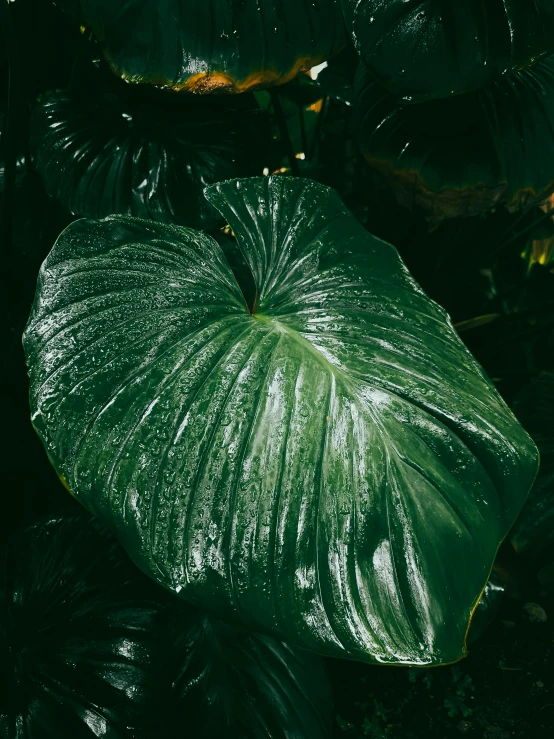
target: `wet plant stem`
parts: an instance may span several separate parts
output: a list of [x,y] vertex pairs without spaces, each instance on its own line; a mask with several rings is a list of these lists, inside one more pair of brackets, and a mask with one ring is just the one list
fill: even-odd
[[289,135],[278,92],[271,90],[270,93],[272,103],[280,136],[285,148],[287,156],[289,160],[291,171],[294,176],[299,176],[298,160],[296,159],[291,140]]

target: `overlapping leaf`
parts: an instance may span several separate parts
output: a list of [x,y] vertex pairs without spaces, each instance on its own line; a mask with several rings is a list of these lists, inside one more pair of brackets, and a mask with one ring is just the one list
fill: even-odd
[[383,173],[393,188],[400,202],[410,207],[414,204],[423,207],[431,221],[439,222],[445,218],[475,215],[503,204],[513,211],[545,199],[554,187],[554,57],[521,71],[478,92],[411,106],[398,105],[393,95],[374,79],[363,66],[359,69],[356,82],[357,94],[358,136],[361,149],[372,167]]
[[163,694],[158,692],[160,665],[155,627],[164,603],[151,594],[158,590],[132,566],[116,542],[97,522],[84,514],[44,520],[18,533],[9,546],[6,573],[5,603],[0,615],[0,736],[16,739],[40,739],[48,737],[69,737],[73,738],[143,736],[140,732],[155,722],[155,710]]
[[521,507],[537,470],[536,449],[456,335],[444,311],[426,297],[407,272],[394,248],[365,232],[332,191],[313,182],[276,177],[234,181],[210,187],[207,196],[230,223],[256,283],[257,297],[250,313],[218,245],[208,237],[186,229],[121,217],[73,223],[61,236],[41,270],[35,303],[24,338],[30,372],[32,419],[57,469],[81,503],[109,522],[140,567],[166,587],[201,605],[321,653],[387,663],[437,664],[462,657],[468,621],[486,581],[497,547]]
[[118,213],[206,228],[215,226],[219,216],[204,199],[203,190],[206,185],[233,177],[260,174],[265,164],[264,156],[269,138],[269,124],[265,112],[259,109],[253,100],[241,96],[240,105],[230,101],[191,101],[188,105],[154,106],[98,92],[79,98],[66,92],[51,93],[37,106],[33,113],[31,143],[37,166],[49,194],[57,199],[74,215],[98,217]]
[[57,0],[57,4],[70,12],[95,34],[101,45],[107,60],[116,74],[131,82],[145,82],[168,88],[202,93],[215,91],[238,92],[283,83],[337,52],[345,44],[345,33],[340,0],[225,0],[80,0]]
[[332,695],[323,660],[315,655],[291,647],[266,636],[238,629],[192,608],[177,611],[170,624],[170,633],[173,637],[169,670],[173,684],[172,694],[173,712],[170,719],[175,727],[182,727],[184,716],[188,730],[192,735],[221,739],[228,737],[240,737],[246,739],[297,739],[304,737],[323,739],[331,735],[332,719]]
[[246,633],[170,597],[134,567],[111,534],[85,512],[41,520],[14,535],[8,547],[6,581],[1,580],[0,603],[0,735],[16,739],[116,737],[182,737],[183,719],[195,736],[264,739],[324,738],[330,735],[332,699],[322,659],[260,634]]
[[395,93],[409,102],[439,98],[478,89],[510,73],[531,65],[544,56],[554,53],[554,8],[550,0],[508,0],[503,3],[486,0],[354,0],[342,0],[348,27],[357,49],[373,74]]

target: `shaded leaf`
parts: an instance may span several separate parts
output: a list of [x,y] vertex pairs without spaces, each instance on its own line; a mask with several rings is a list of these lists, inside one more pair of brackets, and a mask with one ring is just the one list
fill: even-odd
[[130,563],[119,545],[94,519],[83,512],[64,517],[41,521],[16,534],[8,550],[4,604],[0,611],[0,735],[16,739],[62,737],[76,738],[137,736],[150,720],[161,697],[157,689],[160,660],[156,661],[156,637],[154,627],[161,612],[160,598],[152,597],[153,586]]
[[484,0],[410,0],[343,0],[347,24],[357,49],[373,73],[396,94],[411,102],[446,97],[480,88],[506,75],[531,65],[544,56],[554,53],[554,8],[549,0],[510,0],[506,2],[491,2]]
[[166,587],[203,606],[320,653],[388,663],[437,664],[461,658],[469,617],[486,581],[497,548],[517,514],[536,473],[536,449],[457,336],[444,311],[426,297],[405,269],[395,249],[364,231],[332,190],[306,180],[275,177],[233,181],[209,187],[207,196],[229,222],[254,278],[258,294],[251,315],[219,246],[209,237],[186,229],[121,217],[73,223],[61,236],[41,270],[35,304],[24,338],[30,372],[32,420],[58,470],[80,502],[110,523],[139,566]]
[[307,2],[295,0],[213,0],[209,3],[204,0],[56,0],[59,6],[68,10],[96,35],[113,72],[130,82],[146,82],[166,88],[196,92],[239,92],[283,83],[337,52],[345,44],[345,33],[340,0],[320,0]]
[[407,207],[418,206],[424,210],[428,219],[435,223],[447,218],[476,215],[502,205],[514,211],[544,200],[554,189],[554,57],[509,76],[479,92],[412,106],[397,105],[393,95],[372,77],[364,67],[360,67],[356,82],[359,145],[370,166],[381,173],[392,187],[398,200]]
[[269,637],[238,629],[189,607],[180,611],[170,624],[175,640],[172,646],[173,666],[168,669],[173,677],[174,724],[178,729],[175,734],[181,736],[183,715],[189,729],[194,735],[214,738],[235,737],[242,739],[300,739],[306,737],[317,739],[331,736],[332,695],[323,660],[316,656],[290,647]]
[[323,660],[261,635],[243,632],[178,601],[170,603],[167,595],[134,568],[113,536],[84,511],[42,520],[16,533],[8,547],[7,582],[0,581],[0,734],[14,739],[62,737],[123,737],[182,736],[182,721],[199,736],[276,739],[330,736],[332,702]]
[[73,96],[66,92],[57,92],[46,96],[33,112],[31,142],[37,166],[49,194],[57,199],[74,215],[100,217],[114,213],[125,214],[205,228],[214,227],[221,219],[204,199],[203,189],[206,185],[240,175],[262,174],[269,135],[269,125],[266,113],[258,108],[253,98],[242,97],[238,105],[228,98],[220,102],[192,101],[188,104],[157,106],[108,94],[83,98]]

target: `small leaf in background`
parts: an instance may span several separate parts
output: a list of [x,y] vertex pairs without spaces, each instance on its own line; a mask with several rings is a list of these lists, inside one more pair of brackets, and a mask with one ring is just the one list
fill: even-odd
[[508,3],[492,3],[485,0],[417,0],[408,3],[404,0],[342,0],[348,29],[358,52],[376,77],[397,95],[410,102],[442,98],[481,88],[502,77],[526,67],[554,52],[554,9],[550,0],[512,0]]
[[136,563],[155,580],[194,603],[320,653],[386,663],[440,664],[463,657],[468,620],[483,588],[499,544],[518,513],[536,473],[537,450],[460,341],[443,309],[428,299],[408,273],[394,248],[363,230],[332,190],[307,180],[272,177],[231,181],[210,187],[206,196],[228,221],[256,284],[256,300],[248,306],[218,244],[213,239],[191,230],[124,217],[76,222],[63,232],[40,272],[35,304],[25,334],[33,422],[57,470],[79,501],[113,527]]
[[31,143],[37,167],[49,195],[55,198],[73,215],[99,217],[117,213],[203,228],[215,227],[222,220],[204,199],[203,190],[206,185],[238,176],[261,174],[265,161],[270,128],[266,113],[258,108],[252,96],[241,96],[238,103],[232,98],[180,101],[163,99],[156,108],[147,100],[126,99],[101,90],[89,91],[87,96],[58,92],[45,96],[34,110],[31,123]]
[[119,737],[152,736],[141,732],[148,726],[151,730],[160,717],[155,714],[160,701],[158,638],[155,630],[166,596],[156,588],[129,562],[122,549],[108,532],[84,511],[65,516],[42,520],[16,534],[9,545],[4,590],[4,601],[0,606],[0,735],[16,739]]
[[477,215],[503,205],[512,212],[543,202],[554,189],[554,149],[552,145],[554,125],[554,56],[508,76],[480,91],[412,106],[403,105],[361,65],[356,80],[356,117],[359,146],[370,167],[380,174],[392,189],[399,202],[409,208],[421,208],[430,222],[435,225],[448,218]]
[[95,34],[113,71],[129,82],[148,83],[169,89],[199,93],[222,92],[240,92],[281,84],[328,58],[341,49],[346,40],[340,0],[319,0],[307,3],[296,0],[281,0],[277,3],[253,0],[96,0],[57,0],[57,4],[68,11]]

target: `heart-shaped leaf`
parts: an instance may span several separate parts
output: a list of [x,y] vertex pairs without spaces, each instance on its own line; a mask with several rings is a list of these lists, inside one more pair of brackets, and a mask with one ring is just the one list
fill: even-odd
[[521,69],[554,52],[554,7],[551,0],[510,0],[506,2],[492,2],[486,0],[343,0],[348,28],[358,51],[373,74],[396,94],[411,102],[440,98],[481,88],[507,74]]
[[342,14],[341,0],[228,0],[83,0],[57,0],[57,4],[74,15],[95,34],[112,69],[117,75],[131,82],[150,83],[165,88],[203,93],[216,91],[237,92],[280,84],[328,58],[344,45],[346,36]]
[[185,105],[164,107],[120,98],[110,94],[76,98],[65,91],[49,94],[36,108],[32,116],[31,143],[37,166],[49,194],[58,200],[74,215],[97,217],[118,213],[206,228],[215,226],[219,216],[205,199],[202,191],[206,185],[233,177],[260,174],[265,164],[264,155],[269,137],[269,124],[266,112],[259,109],[252,97],[226,98],[222,101],[194,100]]
[[468,619],[486,581],[497,547],[519,510],[536,473],[537,450],[457,336],[443,310],[427,298],[405,269],[395,249],[364,231],[332,190],[307,180],[274,177],[232,181],[209,187],[207,197],[229,221],[256,282],[257,296],[250,312],[218,245],[209,237],[186,229],[121,217],[73,223],[61,236],[41,269],[36,299],[24,339],[31,380],[32,419],[56,468],[82,503],[110,523],[141,569],[189,600],[321,653],[379,662],[429,664],[449,662],[463,656]]
[[332,695],[323,660],[315,655],[288,646],[269,637],[240,630],[190,607],[171,613],[170,633],[173,637],[168,652],[171,656],[171,662],[166,669],[172,680],[173,715],[169,718],[177,729],[174,736],[181,736],[184,716],[190,735],[222,739],[233,736],[248,739],[295,739],[304,738],[323,739],[332,735]]
[[393,95],[370,75],[365,67],[360,66],[356,80],[358,140],[363,153],[371,167],[382,173],[393,189],[400,203],[410,207],[414,204],[423,208],[429,220],[436,223],[446,218],[475,215],[504,204],[512,212],[545,199],[554,188],[554,148],[552,144],[554,125],[554,56],[528,69],[511,75],[481,91],[412,106],[398,105]]
[[107,531],[84,512],[41,521],[16,534],[8,548],[4,604],[0,603],[0,736],[21,739],[110,737],[143,736],[140,732],[149,725],[163,696],[158,690],[161,662],[155,627],[162,614],[163,601],[156,596],[160,591],[134,568],[119,545]]

